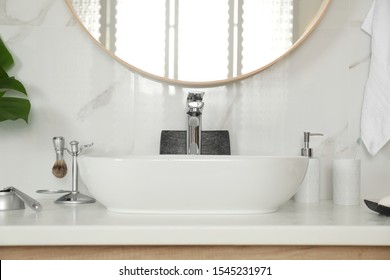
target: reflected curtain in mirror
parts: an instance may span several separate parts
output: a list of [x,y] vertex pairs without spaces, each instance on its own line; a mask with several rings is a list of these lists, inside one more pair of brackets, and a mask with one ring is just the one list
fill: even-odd
[[294,10],[293,0],[145,0],[72,0],[74,8],[86,27],[98,41],[117,56],[138,68],[156,75],[178,80],[197,81],[219,80],[238,76],[255,70],[280,56],[293,44]]

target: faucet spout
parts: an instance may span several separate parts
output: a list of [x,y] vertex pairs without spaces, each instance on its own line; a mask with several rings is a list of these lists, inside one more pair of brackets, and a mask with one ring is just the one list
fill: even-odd
[[194,155],[201,155],[201,144],[202,122],[202,113],[204,105],[203,98],[205,92],[189,92],[187,99],[187,125],[188,123],[187,131],[187,154]]

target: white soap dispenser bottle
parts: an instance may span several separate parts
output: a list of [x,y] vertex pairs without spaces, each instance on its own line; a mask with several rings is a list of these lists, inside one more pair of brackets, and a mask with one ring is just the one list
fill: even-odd
[[304,132],[304,146],[301,150],[301,155],[309,158],[308,168],[304,179],[297,192],[294,196],[294,201],[301,203],[315,203],[319,202],[320,192],[320,162],[318,158],[313,158],[313,150],[309,146],[310,140],[310,136],[324,136],[320,133],[316,133]]

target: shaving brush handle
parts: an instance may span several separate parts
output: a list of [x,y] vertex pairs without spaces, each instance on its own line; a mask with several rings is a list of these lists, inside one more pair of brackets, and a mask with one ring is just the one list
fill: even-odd
[[63,160],[63,156],[65,148],[65,141],[64,137],[60,136],[56,136],[58,137],[53,137],[53,144],[56,154],[56,160],[58,161]]
[[53,145],[56,152],[56,153],[60,152],[62,155],[65,148],[65,141],[64,137],[60,136],[56,136],[58,137],[53,137]]
[[63,152],[57,151],[56,152],[56,161],[64,160],[63,159]]

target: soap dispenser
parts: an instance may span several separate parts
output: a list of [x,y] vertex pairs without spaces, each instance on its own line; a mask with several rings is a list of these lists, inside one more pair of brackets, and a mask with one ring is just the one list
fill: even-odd
[[318,158],[313,158],[313,150],[310,146],[310,136],[323,136],[323,134],[319,133],[304,132],[304,146],[301,150],[301,155],[309,158],[308,168],[304,179],[297,192],[294,196],[294,201],[302,203],[314,203],[319,202],[320,192],[320,162]]

